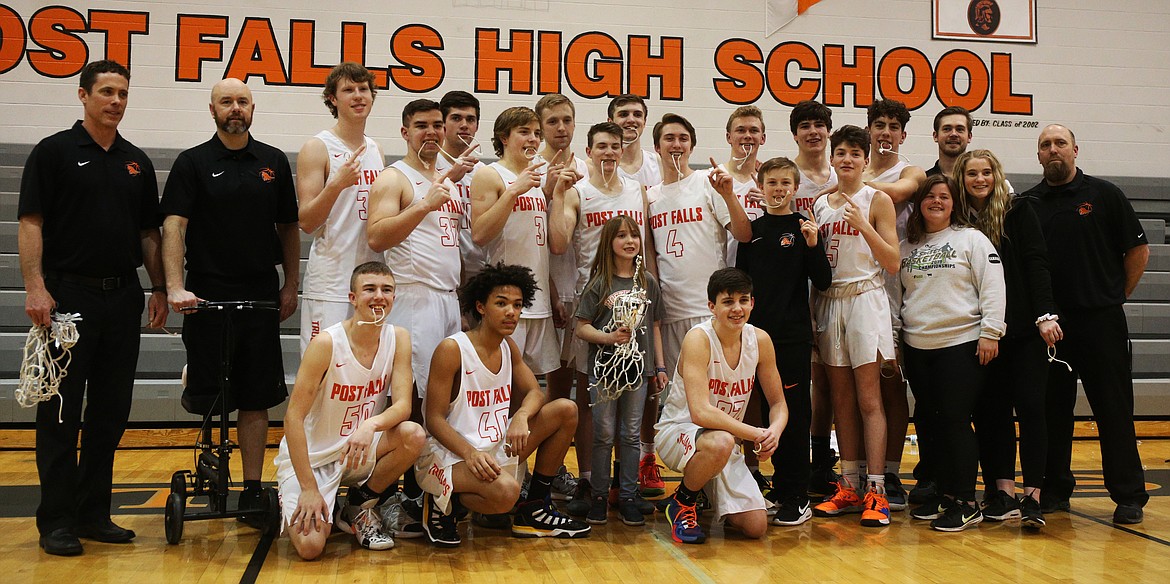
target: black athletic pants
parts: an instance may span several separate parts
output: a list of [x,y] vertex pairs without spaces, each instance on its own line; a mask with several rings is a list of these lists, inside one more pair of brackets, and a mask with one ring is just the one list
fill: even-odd
[[978,470],[978,444],[970,422],[984,384],[986,368],[979,364],[976,352],[977,340],[939,349],[921,350],[904,343],[903,352],[906,376],[916,400],[915,419],[921,456],[933,471],[940,493],[964,501],[973,501]]
[[[811,400],[810,395],[811,358],[812,347],[808,342],[777,344],[775,348],[778,368],[780,374],[789,417],[787,424],[780,437],[777,448],[771,458],[774,469],[772,480],[773,488],[779,502],[794,500],[807,503],[807,490],[811,472],[810,455]],[[767,424],[768,409],[764,408],[764,417]]]
[[1073,413],[1077,395],[1077,379],[1080,379],[1092,410],[1099,434],[1105,485],[1114,503],[1141,506],[1148,501],[1143,470],[1137,447],[1133,418],[1134,402],[1131,359],[1127,325],[1122,305],[1098,309],[1071,311],[1062,310],[1060,323],[1065,339],[1057,344],[1058,357],[1072,365],[1072,372],[1058,362],[1050,365],[1047,399],[1049,448],[1042,496],[1045,500],[1060,501],[1069,499],[1075,487],[1075,480],[1071,470],[1071,452],[1073,429]]
[[[42,535],[59,528],[104,522],[110,518],[112,475],[114,455],[130,414],[134,380],[139,351],[141,320],[145,300],[136,275],[127,276],[132,285],[112,290],[103,290],[73,283],[46,281],[46,286],[57,303],[57,312],[80,314],[78,343],[70,350],[71,360],[59,389],[61,397],[39,404],[36,419],[36,459],[41,489],[41,499],[37,511],[37,528]],[[81,434],[80,457],[77,448],[79,430]],[[86,404],[82,423],[83,396]]]
[[1013,406],[1019,421],[1019,457],[1025,486],[1038,488],[1043,486],[1048,444],[1046,401],[1048,374],[1046,344],[1035,330],[1030,335],[1000,339],[999,354],[987,367],[987,378],[974,419],[984,483],[987,489],[994,489],[996,479],[1015,479],[1016,429],[1013,419]]

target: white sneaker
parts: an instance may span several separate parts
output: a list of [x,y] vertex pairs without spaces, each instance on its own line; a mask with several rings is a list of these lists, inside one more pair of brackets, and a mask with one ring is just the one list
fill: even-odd
[[357,541],[363,548],[378,551],[394,548],[394,540],[390,535],[383,532],[381,519],[375,508],[378,500],[372,499],[357,507],[346,505],[338,515],[337,525],[340,530],[354,534]]

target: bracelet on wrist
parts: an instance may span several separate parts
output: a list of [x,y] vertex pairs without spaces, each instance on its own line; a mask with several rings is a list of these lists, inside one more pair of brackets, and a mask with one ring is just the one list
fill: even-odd
[[656,367],[656,372],[661,373],[666,373],[666,371],[667,371],[665,367]]
[[1038,326],[1042,323],[1048,321],[1058,321],[1060,316],[1049,313],[1045,313],[1045,314],[1037,318],[1034,325]]

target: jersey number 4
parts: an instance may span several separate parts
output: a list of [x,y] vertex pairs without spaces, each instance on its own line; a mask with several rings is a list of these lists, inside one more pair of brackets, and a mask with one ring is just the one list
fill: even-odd
[[677,240],[677,229],[671,229],[668,233],[667,249],[666,252],[679,258],[683,257],[685,249],[684,244]]
[[479,424],[479,434],[481,438],[487,439],[494,443],[499,441],[506,430],[508,424],[509,406],[505,406],[490,412],[482,412]]

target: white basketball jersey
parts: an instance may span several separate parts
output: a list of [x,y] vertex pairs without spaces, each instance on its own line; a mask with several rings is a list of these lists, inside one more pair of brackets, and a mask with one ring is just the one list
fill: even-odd
[[[816,200],[814,211],[833,273],[832,287],[837,287],[871,280],[881,284],[884,280],[883,269],[874,257],[871,249],[860,232],[848,224],[844,218],[848,205],[844,204],[835,209],[829,206],[829,195]],[[872,187],[864,186],[849,198],[858,206],[863,217],[869,217],[872,201],[876,191]]]
[[[317,468],[338,460],[342,449],[350,436],[363,421],[384,411],[390,398],[390,381],[396,347],[395,327],[387,324],[381,327],[378,348],[371,367],[367,370],[353,354],[342,322],[324,329],[323,334],[328,334],[332,340],[332,355],[315,400],[304,421],[310,465]],[[275,462],[278,466],[289,462],[287,438],[281,441]]]
[[605,223],[616,215],[628,215],[636,221],[641,230],[638,237],[644,236],[644,209],[641,184],[629,179],[619,178],[622,186],[621,192],[613,195],[603,193],[585,179],[578,182],[575,187],[579,195],[579,209],[577,225],[573,235],[573,246],[576,251],[577,280],[575,290],[578,295],[582,293],[587,282],[592,265],[598,249],[601,231]]
[[[896,226],[896,230],[899,241],[905,239],[906,233],[906,225],[912,210],[910,200],[908,199],[900,203],[895,204]],[[881,182],[890,183],[895,182],[900,179],[901,172],[910,164],[900,159],[897,163],[885,171],[868,182]]]
[[662,174],[659,157],[655,152],[646,149],[642,149],[642,165],[635,173],[628,173],[619,167],[619,173],[622,178],[635,181],[643,186],[648,187],[656,185],[662,182]]
[[[764,214],[764,209],[757,201],[748,201],[748,191],[757,185],[754,179],[750,179],[746,182],[740,182],[733,177],[733,191],[741,207],[743,207],[748,217],[749,221],[755,220]],[[727,237],[726,265],[735,267],[739,242],[732,237]],[[719,165],[720,168],[727,172],[725,165]]]
[[[452,291],[459,287],[461,259],[459,248],[463,209],[460,199],[453,197],[437,210],[427,213],[411,233],[400,243],[387,251],[387,262],[392,268],[397,283],[421,283],[437,290]],[[391,166],[403,173],[413,186],[413,197],[409,204],[416,204],[425,197],[432,185],[431,181],[411,167],[402,159]]]
[[[471,227],[471,193],[470,186],[475,172],[486,165],[478,161],[471,172],[466,173],[460,181],[453,183],[455,188],[452,194],[452,198],[459,201],[462,211],[459,235],[459,247],[462,258],[463,270],[463,282],[482,271],[486,261],[486,254],[482,247],[475,244],[472,238]],[[438,156],[435,165],[436,172],[441,173],[451,167],[451,163],[443,156]]]
[[[708,319],[690,330],[700,329],[705,333],[709,342],[710,354],[707,370],[709,402],[738,421],[743,421],[746,405],[753,389],[759,356],[758,341],[755,326],[748,324],[744,325],[741,334],[741,348],[737,367],[731,368],[726,358],[712,321]],[[681,365],[674,374],[673,387],[669,393],[656,428],[670,424],[693,423],[687,402]]]
[[830,166],[830,173],[828,181],[823,184],[817,184],[801,171],[800,176],[800,182],[796,192],[793,197],[793,211],[808,217],[809,211],[813,209],[813,203],[817,194],[824,189],[836,186],[838,181],[835,169]]
[[[471,341],[463,331],[447,338],[455,340],[459,347],[461,360],[460,384],[458,392],[453,396],[447,420],[460,435],[479,451],[487,451],[499,446],[504,439],[508,427],[512,385],[511,353],[506,338],[502,340],[500,347],[502,353],[500,370],[494,373],[482,362]],[[443,465],[452,464],[455,460],[445,460]]]
[[726,226],[730,220],[726,205],[722,197],[709,186],[707,172],[695,172],[678,182],[651,187],[647,193],[650,215],[648,219],[656,249],[662,298],[665,315],[663,322],[670,323],[685,319],[708,316],[706,289],[708,279],[713,272],[726,266]]
[[[302,296],[307,299],[340,302],[348,301],[349,283],[353,268],[368,261],[382,261],[385,257],[369,248],[367,235],[368,201],[370,187],[385,166],[375,140],[365,136],[366,151],[361,158],[361,169],[355,184],[342,190],[331,209],[325,223],[314,235],[304,276]],[[314,136],[326,145],[329,158],[329,176],[333,176],[352,157],[352,151],[328,129]]]
[[[513,208],[500,234],[485,246],[488,262],[492,264],[502,261],[506,264],[524,265],[532,270],[538,286],[532,307],[524,309],[522,318],[543,318],[552,316],[549,289],[549,250],[547,246],[547,210],[545,196],[538,186],[516,197]],[[516,175],[497,161],[488,166],[498,173],[506,187],[516,181]]]
[[[550,275],[557,288],[558,296],[562,302],[573,302],[576,298],[577,263],[574,242],[570,239],[569,246],[563,255],[550,255]],[[577,171],[584,181],[589,179],[589,168],[586,161],[574,155],[574,164]],[[541,178],[541,183],[543,187],[548,179],[546,171]],[[538,155],[533,162],[545,160]],[[540,168],[543,173],[548,165]]]

